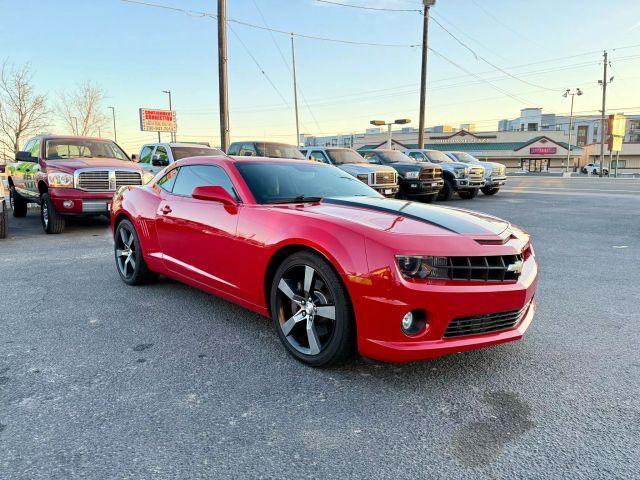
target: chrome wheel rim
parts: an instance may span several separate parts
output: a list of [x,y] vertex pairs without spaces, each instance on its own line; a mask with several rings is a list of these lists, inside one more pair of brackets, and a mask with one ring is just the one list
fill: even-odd
[[295,265],[286,270],[279,281],[276,296],[276,312],[280,329],[290,345],[301,354],[312,356],[320,354],[330,343],[335,331],[336,317],[335,300],[327,282],[321,274],[309,265]]
[[49,222],[49,215],[47,203],[43,201],[42,204],[42,211],[41,209],[42,214],[42,218],[44,226],[47,227]]
[[127,279],[131,278],[134,275],[137,262],[137,255],[133,232],[123,226],[119,228],[115,241],[115,249],[116,259],[119,271],[122,276]]

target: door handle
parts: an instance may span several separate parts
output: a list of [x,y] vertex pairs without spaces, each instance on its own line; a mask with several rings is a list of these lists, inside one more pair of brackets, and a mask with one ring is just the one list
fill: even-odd
[[162,213],[166,215],[167,214],[171,213],[172,211],[171,207],[169,205],[165,205],[161,210]]

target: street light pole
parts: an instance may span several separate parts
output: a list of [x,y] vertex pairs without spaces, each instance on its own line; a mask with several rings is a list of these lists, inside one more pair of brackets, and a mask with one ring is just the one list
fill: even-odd
[[114,140],[117,144],[117,133],[116,126],[115,109],[113,106],[107,107],[112,110],[113,128],[114,136]]
[[431,6],[435,5],[435,0],[424,0],[423,28],[422,51],[421,77],[420,98],[419,128],[418,141],[418,148],[424,148],[425,112],[426,108],[426,88],[427,70],[428,48],[428,34],[429,10]]
[[571,159],[571,151],[572,145],[571,146],[572,139],[573,121],[574,98],[576,95],[580,96],[584,93],[577,87],[574,91],[567,89],[563,95],[565,98],[571,95],[570,120],[569,127],[568,146],[568,150],[566,166],[566,172],[569,172],[569,166]]
[[[169,106],[169,111],[172,111],[172,95],[170,90],[163,90],[163,94],[164,93],[168,94]],[[170,132],[170,140],[171,142],[175,141],[175,139],[174,132]]]
[[219,72],[219,99],[220,121],[220,126],[221,148],[225,152],[229,149],[229,118],[228,105],[227,52],[226,17],[226,0],[218,0],[218,50]]
[[388,133],[387,148],[392,150],[392,125],[397,124],[407,124],[412,121],[409,119],[398,119],[393,122],[386,122],[382,120],[373,120],[369,123],[376,126],[388,126]]

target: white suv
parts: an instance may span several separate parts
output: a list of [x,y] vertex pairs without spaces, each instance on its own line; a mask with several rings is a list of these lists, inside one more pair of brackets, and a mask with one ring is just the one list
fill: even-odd
[[204,144],[188,143],[154,143],[143,145],[139,157],[133,156],[134,161],[138,161],[140,166],[145,170],[155,174],[163,168],[182,158],[204,156],[226,156],[222,151]]

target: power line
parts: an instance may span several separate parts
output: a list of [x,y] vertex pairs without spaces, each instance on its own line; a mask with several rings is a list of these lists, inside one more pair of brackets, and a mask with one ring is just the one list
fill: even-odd
[[326,0],[316,0],[316,2],[321,3],[344,7],[359,9],[376,11],[393,12],[422,12],[418,9],[397,9],[393,8],[371,7],[359,5],[349,4]]

